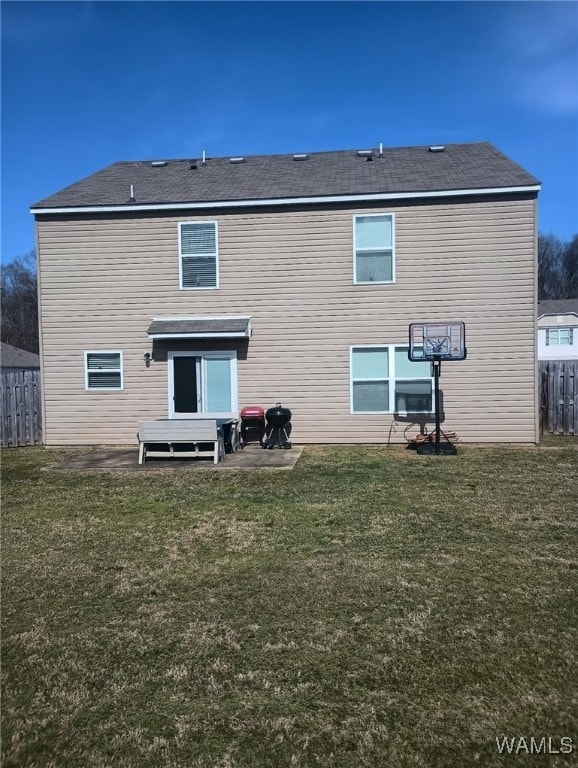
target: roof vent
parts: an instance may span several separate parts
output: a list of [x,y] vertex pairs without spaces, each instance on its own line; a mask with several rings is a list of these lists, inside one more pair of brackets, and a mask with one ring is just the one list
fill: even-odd
[[429,152],[434,152],[434,153],[438,152],[442,152],[446,149],[444,145],[434,145],[429,147]]
[[293,154],[293,160],[298,161],[308,160],[308,155],[304,153],[299,153],[301,154]]
[[134,194],[134,185],[132,184],[130,184],[130,197],[128,201],[129,203],[133,203],[137,201],[136,200]]
[[244,157],[233,157],[235,158],[230,158],[230,163],[234,164],[238,164],[246,162]]
[[359,150],[356,154],[360,157],[367,157],[372,156],[372,150]]
[[196,170],[198,166],[197,167],[197,162],[196,160],[192,160],[189,167],[190,170]]
[[165,161],[153,161],[152,163],[151,161],[151,166],[156,167],[163,167],[167,165],[167,162]]

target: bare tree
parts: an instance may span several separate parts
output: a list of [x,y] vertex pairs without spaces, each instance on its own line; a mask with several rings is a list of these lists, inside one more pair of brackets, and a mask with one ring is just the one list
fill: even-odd
[[563,282],[562,291],[563,295],[559,298],[578,298],[578,235],[575,235],[569,243],[565,247],[562,259],[562,270]]
[[566,299],[578,297],[578,235],[574,236],[569,242],[564,242],[554,235],[540,234],[538,242],[539,300],[550,299]]
[[35,250],[23,256],[19,257],[7,264],[2,266],[0,282],[1,320],[0,332],[1,340],[16,347],[37,353],[39,348],[38,309],[37,296],[36,263]]
[[560,274],[561,260],[564,244],[560,239],[553,235],[540,234],[538,240],[538,278],[539,300],[560,298],[559,294],[560,290]]

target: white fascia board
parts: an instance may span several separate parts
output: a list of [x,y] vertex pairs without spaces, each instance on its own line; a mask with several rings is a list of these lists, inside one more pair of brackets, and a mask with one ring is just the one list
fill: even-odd
[[177,211],[203,209],[295,205],[323,204],[328,203],[386,201],[391,200],[470,196],[537,192],[541,190],[541,185],[472,189],[445,190],[424,192],[409,192],[351,195],[341,195],[287,198],[236,200],[189,203],[175,203],[135,205],[66,207],[58,208],[31,208],[30,212],[35,215],[58,214],[129,212],[150,211],[162,211],[166,210]]
[[232,338],[237,337],[244,338],[248,338],[250,334],[247,332],[224,332],[202,333],[191,332],[189,333],[157,333],[149,334],[149,338],[158,340],[167,339],[188,339],[211,338]]
[[553,313],[551,312],[538,315],[538,319],[542,319],[545,317],[556,317],[559,315],[573,315],[578,318],[578,313],[577,313],[573,311],[567,311],[565,312],[557,312]]
[[200,316],[174,316],[152,317],[150,321],[167,321],[174,322],[210,320],[237,320],[250,321],[252,316],[224,315],[208,315]]

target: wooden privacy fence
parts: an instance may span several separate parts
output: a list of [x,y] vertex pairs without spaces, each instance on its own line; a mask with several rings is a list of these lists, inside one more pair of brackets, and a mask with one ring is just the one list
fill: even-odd
[[4,372],[0,373],[1,441],[2,447],[31,445],[42,442],[42,428],[40,394],[40,370],[24,370],[15,372]]
[[573,435],[578,435],[578,361],[540,361],[539,382],[540,410],[540,428],[542,433],[546,432]]

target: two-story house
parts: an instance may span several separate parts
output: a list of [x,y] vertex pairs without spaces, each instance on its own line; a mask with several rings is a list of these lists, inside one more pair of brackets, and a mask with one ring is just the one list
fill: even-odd
[[408,324],[420,321],[463,321],[466,325],[468,356],[464,362],[443,364],[444,427],[458,433],[462,441],[536,442],[536,200],[540,182],[488,143],[280,155],[116,163],[35,204],[40,304],[45,437],[47,444],[134,444],[139,420],[236,413],[242,406],[282,404],[292,409],[294,443],[385,443],[393,420],[419,418],[433,410],[430,363],[408,361]]

